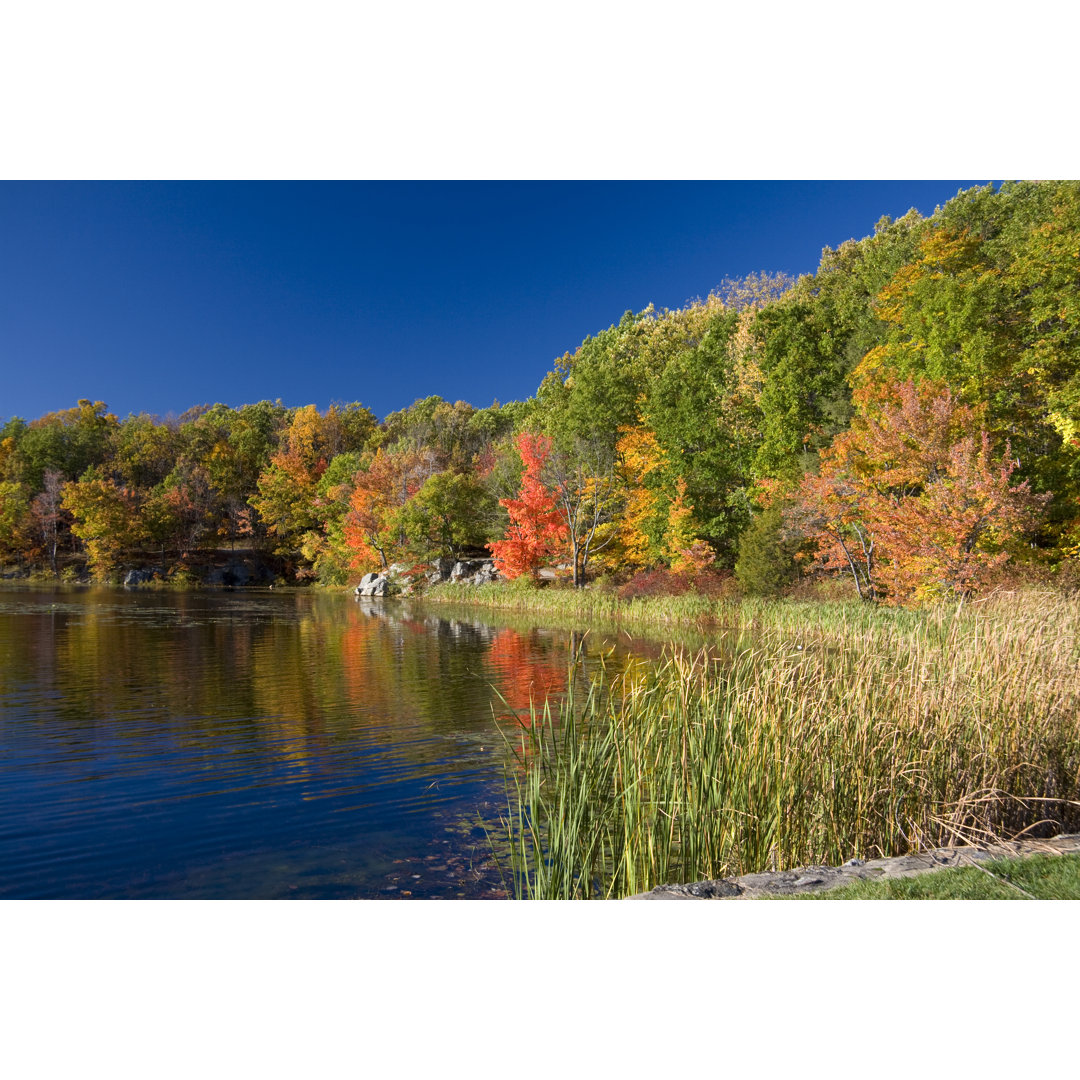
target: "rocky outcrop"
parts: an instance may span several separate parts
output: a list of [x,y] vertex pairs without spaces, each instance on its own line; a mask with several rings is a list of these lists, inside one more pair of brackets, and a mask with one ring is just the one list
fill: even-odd
[[976,865],[993,859],[1022,857],[1039,853],[1058,854],[1080,851],[1080,834],[1063,834],[1050,840],[1015,841],[959,847],[941,848],[919,854],[872,860],[852,859],[838,867],[812,866],[777,872],[763,872],[727,879],[658,886],[650,892],[628,897],[632,900],[679,900],[736,898],[745,899],[775,898],[804,893],[824,892],[859,879],[906,877],[952,867]]
[[274,581],[274,574],[261,560],[254,558],[233,558],[223,565],[210,568],[205,577],[205,583],[212,586],[241,587],[271,583]]
[[499,575],[495,568],[493,559],[489,558],[466,560],[456,560],[448,558],[441,558],[432,563],[432,571],[427,576],[427,580],[431,584],[447,581],[455,583],[481,585],[498,579]]
[[384,571],[365,575],[354,591],[357,598],[383,597],[393,595],[411,596],[419,587],[446,582],[479,585],[499,579],[492,559],[457,560],[450,558],[439,558],[430,564],[430,569],[402,564],[393,564]]

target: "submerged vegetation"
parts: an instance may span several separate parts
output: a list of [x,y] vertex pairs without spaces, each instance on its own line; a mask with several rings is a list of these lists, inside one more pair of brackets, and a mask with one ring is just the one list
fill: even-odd
[[864,857],[890,856],[975,838],[1049,835],[1080,826],[1080,603],[1044,593],[961,608],[901,612],[845,606],[774,605],[716,635],[716,646],[693,655],[674,652],[661,664],[598,677],[587,692],[536,706],[502,729],[515,754],[508,775],[508,812],[499,849],[517,895],[538,898],[622,897],[668,882],[697,880]]

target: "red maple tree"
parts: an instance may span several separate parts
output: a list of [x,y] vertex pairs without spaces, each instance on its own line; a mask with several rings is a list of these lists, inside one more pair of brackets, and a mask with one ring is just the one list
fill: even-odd
[[493,556],[496,569],[504,576],[511,579],[535,570],[546,560],[558,552],[567,539],[568,528],[558,510],[556,494],[546,487],[541,477],[543,467],[551,453],[551,438],[524,432],[515,440],[525,468],[518,499],[501,499],[500,503],[509,511],[510,523],[503,540],[491,542],[488,546]]

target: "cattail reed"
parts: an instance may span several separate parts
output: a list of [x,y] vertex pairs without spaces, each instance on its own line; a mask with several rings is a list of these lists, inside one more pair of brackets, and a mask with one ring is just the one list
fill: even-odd
[[711,645],[693,654],[672,648],[659,666],[642,663],[617,674],[602,670],[586,691],[574,688],[558,705],[536,703],[527,726],[502,725],[513,756],[508,772],[508,810],[497,845],[518,896],[542,898],[620,897],[666,882],[699,880],[762,870],[900,854],[976,838],[1048,835],[1080,826],[1080,603],[1048,593],[1029,593],[1017,599],[911,613],[844,605],[779,604],[731,605]]

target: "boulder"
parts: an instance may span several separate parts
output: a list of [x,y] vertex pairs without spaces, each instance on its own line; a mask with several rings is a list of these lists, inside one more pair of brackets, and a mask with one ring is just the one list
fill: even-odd
[[150,568],[132,569],[127,572],[123,579],[123,585],[127,587],[135,586],[147,583],[153,580],[154,576],[162,573],[161,568],[151,567]]
[[494,565],[493,561],[487,561],[475,574],[473,580],[474,584],[481,585],[497,580],[499,576],[498,572]]
[[432,570],[427,576],[427,580],[432,583],[450,580],[451,573],[457,563],[455,559],[447,557],[439,557],[431,563]]
[[390,582],[386,576],[374,572],[365,575],[355,589],[355,596],[360,597],[382,597],[388,595],[390,591]]
[[492,559],[478,559],[476,560],[465,560],[454,563],[449,575],[449,581],[473,584],[479,584],[493,580],[498,576]]

